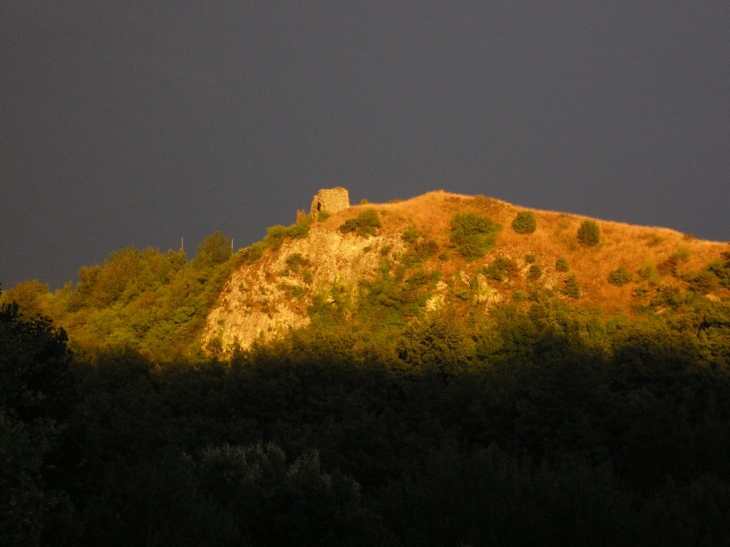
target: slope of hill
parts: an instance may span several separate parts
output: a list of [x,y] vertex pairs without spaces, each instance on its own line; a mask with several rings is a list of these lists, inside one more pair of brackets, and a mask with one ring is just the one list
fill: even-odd
[[[403,325],[410,319],[433,310],[446,309],[488,315],[496,304],[511,304],[526,311],[536,302],[551,299],[596,310],[602,315],[656,313],[681,306],[688,298],[701,297],[717,300],[728,297],[728,244],[698,240],[667,228],[635,226],[549,211],[530,210],[482,196],[473,197],[436,191],[406,201],[354,206],[319,221],[312,220],[306,237],[284,238],[272,249],[242,249],[237,266],[208,317],[203,340],[207,347],[225,351],[236,345],[246,349],[257,339],[267,339],[335,313],[338,321],[368,323],[374,328]],[[597,226],[596,241],[582,241],[578,234],[584,224]]]

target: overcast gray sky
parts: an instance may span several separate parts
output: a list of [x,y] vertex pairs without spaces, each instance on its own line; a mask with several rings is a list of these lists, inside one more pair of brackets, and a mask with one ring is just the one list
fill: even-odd
[[717,241],[730,241],[730,2],[663,1],[511,1],[435,2],[259,1],[201,2],[0,0],[0,283],[6,289],[25,279],[37,279],[56,288],[75,277],[79,266],[100,263],[110,252],[129,246],[177,249],[183,236],[190,255],[205,236],[219,229],[241,247],[262,239],[268,226],[294,223],[296,209],[306,209],[319,187],[346,186],[353,202],[408,198],[436,189],[473,195],[481,194],[531,208],[556,210],[636,224],[663,226]]

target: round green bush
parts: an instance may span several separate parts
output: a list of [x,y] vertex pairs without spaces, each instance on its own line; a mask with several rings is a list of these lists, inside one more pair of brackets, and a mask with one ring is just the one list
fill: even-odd
[[514,231],[519,234],[532,234],[536,229],[537,224],[535,214],[530,211],[522,211],[517,214],[511,225]]
[[578,239],[580,243],[586,246],[594,246],[598,244],[600,240],[600,230],[596,222],[592,220],[584,220],[581,224],[578,231]]
[[623,266],[620,266],[619,268],[610,272],[607,279],[608,283],[615,285],[620,287],[629,282],[632,281],[633,277],[631,273]]
[[533,281],[537,280],[538,279],[542,276],[543,272],[541,267],[540,266],[536,264],[532,264],[529,269],[528,276],[527,275],[528,280]]

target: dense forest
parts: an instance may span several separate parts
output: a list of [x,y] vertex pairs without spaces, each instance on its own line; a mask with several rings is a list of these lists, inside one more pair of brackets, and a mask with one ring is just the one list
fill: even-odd
[[[478,546],[505,545],[725,545],[730,539],[730,300],[705,296],[699,285],[727,288],[730,283],[730,254],[684,280],[683,290],[653,294],[662,301],[621,314],[572,305],[564,293],[537,289],[493,306],[487,315],[460,304],[460,298],[436,311],[423,313],[423,294],[435,280],[422,267],[430,246],[411,232],[414,252],[406,267],[384,260],[379,275],[361,286],[361,299],[314,300],[308,311],[312,322],[281,337],[224,352],[200,344],[203,319],[233,269],[306,232],[305,228],[273,229],[255,252],[231,254],[230,240],[218,232],[205,239],[191,261],[182,252],[128,249],[114,253],[100,266],[81,268],[78,284],[52,293],[39,282],[26,282],[0,295],[0,545],[192,545],[271,546],[290,545]],[[496,230],[485,224],[479,244],[491,249]],[[534,230],[534,219],[524,214],[517,229]],[[453,245],[471,244],[464,236]]]

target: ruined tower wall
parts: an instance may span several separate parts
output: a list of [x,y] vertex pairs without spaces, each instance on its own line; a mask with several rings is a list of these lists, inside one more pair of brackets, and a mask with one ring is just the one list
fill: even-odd
[[320,211],[325,211],[329,213],[334,213],[350,207],[349,196],[347,189],[340,187],[336,187],[331,189],[322,189],[314,196],[311,207],[311,212],[314,216]]

